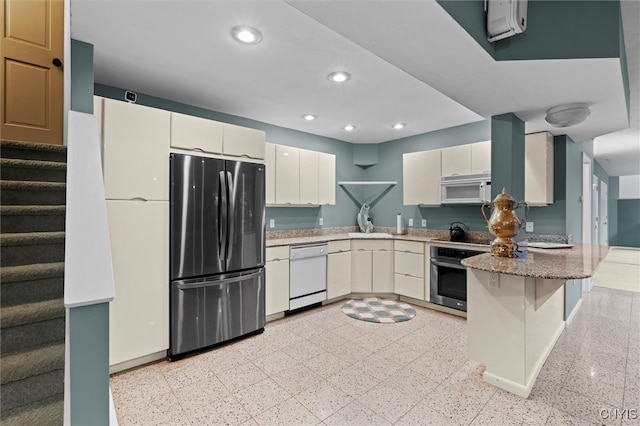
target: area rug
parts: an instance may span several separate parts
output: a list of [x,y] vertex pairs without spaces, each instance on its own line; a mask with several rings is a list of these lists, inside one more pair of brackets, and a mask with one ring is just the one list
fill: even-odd
[[343,304],[342,311],[348,316],[359,320],[377,323],[393,323],[407,321],[413,318],[416,314],[416,310],[406,303],[387,299],[381,299],[377,297],[369,297],[371,298],[353,299]]
[[621,290],[640,292],[640,250],[632,248],[620,247],[611,247],[607,255],[598,266],[593,276],[593,281],[595,286],[604,287]]

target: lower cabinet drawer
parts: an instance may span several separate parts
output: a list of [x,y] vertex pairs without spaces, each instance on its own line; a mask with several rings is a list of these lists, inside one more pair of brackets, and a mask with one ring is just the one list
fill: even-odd
[[424,300],[424,290],[425,286],[424,279],[406,275],[399,274],[395,274],[394,283],[395,293],[401,295],[421,300]]

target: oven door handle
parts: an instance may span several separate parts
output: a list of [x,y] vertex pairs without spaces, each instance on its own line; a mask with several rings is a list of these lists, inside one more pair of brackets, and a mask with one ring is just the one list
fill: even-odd
[[458,263],[456,263],[442,262],[437,260],[431,259],[431,262],[433,265],[458,269],[466,270],[466,267]]

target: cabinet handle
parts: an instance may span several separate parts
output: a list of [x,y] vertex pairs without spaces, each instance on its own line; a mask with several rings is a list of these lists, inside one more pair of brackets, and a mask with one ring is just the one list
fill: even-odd
[[149,201],[145,198],[143,197],[132,197],[134,198],[130,198],[129,201],[134,201],[145,202]]

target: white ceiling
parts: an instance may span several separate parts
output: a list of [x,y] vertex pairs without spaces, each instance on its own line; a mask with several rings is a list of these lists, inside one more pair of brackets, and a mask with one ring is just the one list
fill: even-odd
[[[631,102],[632,128],[628,128],[619,59],[599,59],[530,61],[495,61],[433,0],[389,1],[218,1],[157,1],[71,0],[71,37],[94,45],[95,82],[354,143],[378,143],[480,120],[511,111],[525,121],[527,132],[548,130],[555,134],[567,133],[575,142],[595,138],[595,156],[610,175],[640,174],[640,143],[638,137],[638,63],[640,14],[636,0],[623,0],[623,17],[632,96]],[[559,131],[545,124],[544,112],[554,105],[586,101],[593,112],[584,123]],[[229,36],[232,26],[249,25],[262,31],[263,41],[256,45],[240,45]],[[350,72],[353,78],[343,85],[329,82],[325,76],[338,69]],[[316,114],[319,118],[311,123],[301,118],[306,113]],[[395,121],[407,124],[401,131],[390,128]],[[348,133],[341,128],[348,123],[356,125],[356,130]],[[623,147],[622,154],[616,153],[614,147]],[[616,132],[616,136],[600,136]]]

